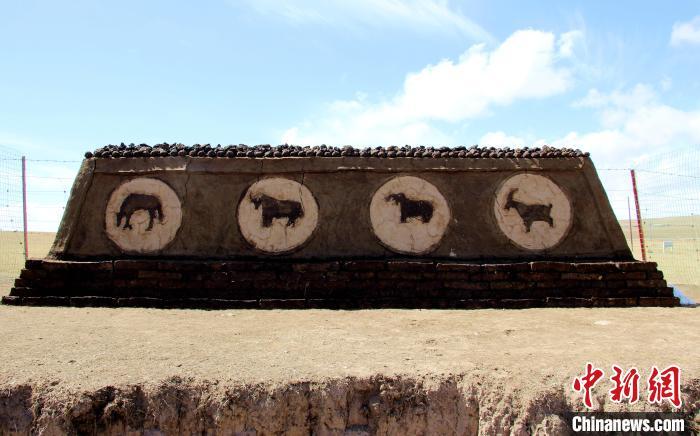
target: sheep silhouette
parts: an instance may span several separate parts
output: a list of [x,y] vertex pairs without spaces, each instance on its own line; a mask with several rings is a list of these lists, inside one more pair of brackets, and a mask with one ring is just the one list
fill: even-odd
[[409,218],[415,217],[420,219],[424,223],[428,223],[432,218],[434,210],[433,205],[431,202],[423,200],[414,200],[407,198],[405,194],[401,193],[389,194],[384,200],[388,202],[393,201],[395,204],[400,205],[400,213],[401,211],[400,223],[406,223]]
[[149,214],[149,223],[145,231],[149,231],[153,228],[154,220],[157,216],[160,222],[163,222],[164,217],[160,200],[155,196],[144,194],[129,194],[122,203],[119,211],[116,215],[116,226],[119,227],[122,220],[125,218],[123,229],[131,229],[133,228],[130,222],[132,215],[139,210],[146,210]]
[[506,203],[503,208],[506,210],[515,209],[521,218],[525,227],[526,232],[530,232],[532,224],[537,221],[547,222],[551,228],[554,223],[551,214],[552,204],[545,205],[539,204],[528,204],[514,200],[514,194],[518,191],[517,187],[509,192]]
[[271,227],[274,219],[278,219],[287,218],[286,227],[295,226],[297,219],[304,217],[304,211],[301,203],[296,201],[288,200],[279,200],[264,194],[260,194],[256,196],[251,195],[249,200],[253,203],[256,210],[262,207],[262,219],[261,223],[263,227]]

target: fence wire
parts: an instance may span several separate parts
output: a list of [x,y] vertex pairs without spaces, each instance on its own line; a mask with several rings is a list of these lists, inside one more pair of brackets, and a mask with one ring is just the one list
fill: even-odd
[[612,206],[620,222],[621,227],[635,258],[642,259],[642,234],[644,238],[645,255],[647,259],[658,263],[668,282],[684,290],[689,289],[691,294],[700,295],[700,160],[700,150],[693,148],[681,148],[671,152],[647,156],[636,165],[635,174],[641,221],[641,235],[635,208],[635,198],[629,169],[601,169],[599,172]]
[[11,284],[24,263],[25,257],[22,188],[21,175],[22,177],[21,155],[14,150],[0,146],[0,286],[5,289]]
[[[683,149],[674,152],[653,156],[637,166],[636,174],[645,250],[648,259],[658,262],[668,281],[677,284],[700,285],[700,162],[700,149]],[[634,254],[640,254],[638,248]],[[637,247],[642,247],[638,242]]]

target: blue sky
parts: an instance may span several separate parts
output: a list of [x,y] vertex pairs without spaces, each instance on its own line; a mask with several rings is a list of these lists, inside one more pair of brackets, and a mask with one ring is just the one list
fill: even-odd
[[[0,1],[0,143],[35,159],[80,159],[83,152],[108,143],[133,142],[334,144],[529,145],[546,143],[578,147],[590,151],[599,168],[631,166],[655,152],[700,145],[700,1],[649,2],[629,1],[532,2],[409,0],[304,1],[232,0],[189,2],[165,1]],[[77,164],[29,163],[35,177],[57,176],[69,181],[33,180],[36,196],[30,190],[31,204],[44,205],[29,215],[40,216],[33,227],[56,227],[62,201],[37,194],[47,185],[69,184]]]

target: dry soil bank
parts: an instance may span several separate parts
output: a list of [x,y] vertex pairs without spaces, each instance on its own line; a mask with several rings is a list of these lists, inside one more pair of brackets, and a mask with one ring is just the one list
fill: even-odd
[[[611,364],[639,368],[645,378],[651,365],[678,364],[682,369],[683,411],[696,415],[700,405],[700,309],[678,308],[485,310],[465,311],[374,310],[370,311],[213,311],[0,307],[0,328],[4,339],[0,345],[0,434],[127,433],[165,434],[215,432],[226,434],[255,430],[259,434],[291,433],[350,434],[380,433],[503,434],[559,434],[567,431],[562,413],[582,407],[580,397],[571,391],[571,382],[588,361],[605,370],[609,378]],[[608,400],[609,379],[594,389],[598,410],[624,409]],[[644,400],[633,407],[650,410]]]

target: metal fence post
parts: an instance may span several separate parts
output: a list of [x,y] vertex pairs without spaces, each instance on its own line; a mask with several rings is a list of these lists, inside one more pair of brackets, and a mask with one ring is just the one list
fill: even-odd
[[26,178],[26,159],[23,155],[21,159],[22,165],[22,191],[23,213],[23,221],[24,243],[24,252],[25,260],[29,258],[28,241],[28,234],[27,211],[27,206],[26,185],[27,187]]
[[630,201],[629,196],[627,196],[628,216],[629,231],[630,243],[630,249],[633,249],[634,244],[633,233],[631,218],[631,212]]
[[635,170],[631,169],[630,171],[632,183],[634,199],[635,203],[637,220],[638,224],[638,229],[642,259],[643,261],[647,261],[646,254],[645,244],[642,220],[639,203],[637,186],[636,179]]

